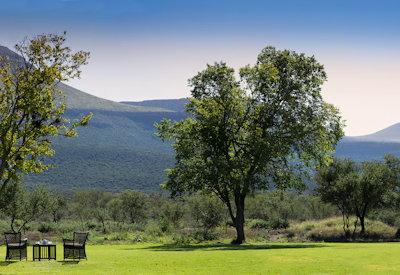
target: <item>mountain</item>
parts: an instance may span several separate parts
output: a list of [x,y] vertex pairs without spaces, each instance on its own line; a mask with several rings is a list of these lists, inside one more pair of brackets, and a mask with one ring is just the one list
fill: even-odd
[[56,166],[45,173],[26,177],[27,183],[31,185],[39,183],[45,183],[61,189],[80,188],[90,188],[94,187],[112,191],[117,191],[129,188],[145,191],[160,191],[159,186],[165,179],[164,170],[172,165],[174,160],[172,151],[168,143],[164,143],[154,135],[154,123],[165,118],[176,120],[182,119],[184,114],[156,107],[134,106],[101,99],[82,92],[62,83],[60,87],[66,95],[68,108],[65,116],[76,120],[89,112],[93,112],[93,118],[87,127],[80,128],[78,137],[73,139],[59,138],[55,140],[54,145],[56,155],[46,161]]
[[[80,188],[89,188],[96,187],[111,191],[116,191],[128,188],[146,191],[157,191],[164,178],[164,170],[173,164],[173,154],[169,144],[163,142],[154,135],[154,123],[166,117],[171,119],[178,120],[182,119],[182,114],[172,111],[149,107],[122,105],[112,101],[108,106],[103,100],[96,101],[91,97],[87,107],[84,100],[80,102],[81,106],[67,109],[66,116],[72,119],[76,119],[89,112],[93,112],[93,118],[87,127],[80,128],[78,137],[73,139],[57,138],[54,143],[56,155],[52,158],[48,159],[47,162],[56,166],[43,174],[32,174],[25,178],[28,184],[46,183],[61,189]],[[69,94],[70,101],[76,101],[82,93],[74,89],[76,93]],[[74,88],[67,86],[69,90]]]
[[393,154],[400,157],[400,122],[384,129],[368,135],[360,136],[354,136],[344,137],[339,143],[336,149],[336,156],[341,157],[345,157],[354,159],[359,161],[375,159],[381,159],[386,154]]
[[69,109],[86,109],[104,111],[129,112],[173,112],[173,111],[161,107],[153,106],[126,104],[100,98],[81,91],[65,84],[61,83],[59,86],[65,96],[67,107]]
[[399,143],[400,141],[400,123],[398,123],[384,129],[368,135],[360,136],[349,137],[346,139],[350,140],[361,141],[376,142],[380,142]]
[[171,99],[151,100],[139,101],[135,102],[129,101],[122,101],[121,103],[137,106],[154,107],[164,108],[178,112],[185,112],[185,106],[188,102],[189,101],[185,98],[182,98],[178,99]]
[[24,59],[19,55],[13,51],[11,50],[6,47],[0,45],[0,56],[8,58],[11,62],[11,64],[18,65],[22,64],[24,63]]

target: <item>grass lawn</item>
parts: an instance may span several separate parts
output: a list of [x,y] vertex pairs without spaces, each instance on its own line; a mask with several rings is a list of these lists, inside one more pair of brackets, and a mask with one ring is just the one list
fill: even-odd
[[180,246],[172,245],[143,244],[133,245],[91,245],[87,247],[88,260],[77,263],[62,261],[62,245],[58,245],[58,261],[32,262],[32,247],[28,247],[29,260],[20,262],[4,262],[5,247],[0,245],[0,274],[39,274],[48,273],[93,274],[176,274],[180,273],[201,274],[258,274],[273,273],[286,274],[333,273],[337,274],[352,273],[362,274],[371,273],[400,273],[400,243],[312,243],[296,244],[288,243],[282,244],[272,243],[270,244],[249,244],[238,247],[225,244]]

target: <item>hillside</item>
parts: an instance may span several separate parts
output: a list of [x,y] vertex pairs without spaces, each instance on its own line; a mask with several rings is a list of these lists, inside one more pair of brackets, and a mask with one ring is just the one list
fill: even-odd
[[351,136],[343,138],[337,147],[336,151],[336,155],[340,157],[345,157],[354,159],[360,161],[374,159],[380,159],[386,154],[393,154],[400,157],[400,123],[398,123],[381,130],[371,134],[362,136]]
[[170,99],[150,100],[138,101],[134,102],[130,101],[122,101],[121,103],[137,106],[154,107],[164,108],[178,112],[184,112],[185,110],[185,106],[188,102],[189,101],[185,98],[182,98],[178,99]]
[[349,158],[353,159],[357,161],[374,160],[378,160],[382,159],[384,155],[389,154],[393,154],[400,157],[400,143],[392,142],[381,142],[363,141],[352,139],[345,138],[339,142],[336,148],[335,156],[343,158]]
[[81,91],[65,84],[61,83],[59,87],[63,92],[66,98],[67,104],[68,109],[85,109],[105,111],[128,112],[172,112],[169,110],[159,107],[135,105],[133,104],[125,104],[112,101],[100,98]]

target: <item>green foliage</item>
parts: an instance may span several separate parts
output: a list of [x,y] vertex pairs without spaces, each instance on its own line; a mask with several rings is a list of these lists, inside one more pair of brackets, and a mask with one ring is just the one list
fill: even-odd
[[165,117],[178,119],[183,117],[164,112],[163,113],[145,112],[108,112],[96,110],[69,110],[65,113],[70,119],[76,118],[87,112],[93,112],[94,116],[89,126],[79,129],[79,137],[72,139],[57,139],[54,143],[54,148],[57,154],[53,157],[46,160],[53,168],[41,174],[31,174],[24,179],[28,185],[32,186],[40,182],[65,190],[70,190],[86,188],[96,188],[112,192],[120,192],[126,189],[132,189],[147,192],[161,192],[160,185],[165,179],[164,170],[174,164],[173,153],[168,144],[164,144],[158,139],[154,137],[154,130],[153,123]]
[[107,232],[106,231],[106,221],[109,217],[109,208],[108,210],[107,205],[112,198],[112,194],[104,192],[97,190],[84,190],[82,191],[77,191],[74,195],[72,210],[73,213],[82,220],[87,220],[94,219],[101,223],[103,233]]
[[74,53],[64,45],[66,35],[40,35],[16,45],[17,52],[24,60],[19,64],[13,64],[6,58],[0,58],[0,198],[9,182],[18,179],[19,174],[34,173],[40,173],[49,168],[43,161],[43,157],[54,155],[51,138],[60,135],[68,137],[76,136],[76,127],[86,125],[91,118],[91,114],[82,117],[80,121],[71,122],[63,115],[65,111],[65,105],[62,100],[62,94],[57,88],[57,83],[79,77],[81,65],[85,65],[89,54],[81,51]]
[[395,157],[387,156],[385,162],[371,161],[358,164],[350,160],[336,160],[328,167],[320,169],[316,176],[316,181],[319,185],[317,191],[325,202],[329,202],[337,206],[341,212],[343,217],[343,227],[347,236],[350,236],[349,221],[350,215],[355,215],[357,218],[354,224],[354,232],[359,221],[361,225],[361,234],[365,233],[365,218],[368,212],[381,206],[384,202],[386,197],[394,191],[399,182],[399,162]]
[[187,198],[186,202],[184,203],[188,205],[188,213],[193,220],[193,224],[200,229],[199,232],[199,236],[195,239],[207,240],[211,240],[216,238],[215,229],[223,223],[227,214],[221,201],[217,197],[210,195],[201,194],[197,194]]
[[187,110],[191,116],[177,124],[165,119],[157,125],[159,137],[172,140],[176,155],[176,166],[168,171],[169,179],[164,186],[174,193],[189,192],[201,190],[215,193],[226,205],[237,230],[236,243],[242,243],[245,239],[243,228],[244,222],[244,208],[246,196],[254,190],[268,188],[272,183],[281,188],[302,186],[302,180],[306,171],[305,166],[315,166],[329,163],[334,146],[342,134],[342,121],[337,109],[323,101],[321,94],[321,86],[327,77],[323,68],[314,58],[290,51],[279,51],[272,47],[267,47],[259,54],[256,65],[243,67],[240,71],[240,81],[235,78],[234,70],[223,63],[215,63],[193,77],[190,81],[192,95],[187,106]]
[[19,232],[27,228],[29,224],[37,218],[42,216],[46,213],[49,202],[50,195],[49,191],[46,187],[42,186],[38,186],[33,190],[31,192],[27,192],[23,186],[17,184],[14,190],[13,196],[9,198],[8,203],[3,207],[3,211],[6,216],[10,221],[10,229],[15,232]]
[[41,223],[39,224],[41,225],[39,225],[37,230],[41,233],[48,233],[52,231],[54,231],[54,226],[51,224],[53,223],[43,222]]
[[270,229],[270,223],[267,221],[260,219],[251,219],[250,221],[249,219],[248,226],[252,229]]
[[138,192],[130,190],[126,190],[119,196],[126,216],[131,223],[140,222],[145,218],[145,210],[147,206],[147,198],[145,194]]
[[287,221],[291,220],[302,221],[312,219],[323,219],[337,214],[336,208],[327,203],[322,202],[319,197],[311,195],[298,194],[294,192],[285,192],[278,190],[268,192],[260,192],[248,198],[246,205],[247,213],[246,217],[250,219],[269,221],[281,219]]
[[[308,220],[303,222],[290,224],[290,228],[286,229],[286,234],[291,236],[293,240],[323,241],[328,242],[339,242],[348,241],[348,237],[343,230],[343,222],[341,217],[330,217],[330,218],[319,220]],[[389,241],[395,239],[396,228],[390,226],[379,221],[366,219],[367,230],[363,235],[355,234],[356,238],[355,241]],[[350,218],[350,222],[354,223],[357,217],[353,216]]]

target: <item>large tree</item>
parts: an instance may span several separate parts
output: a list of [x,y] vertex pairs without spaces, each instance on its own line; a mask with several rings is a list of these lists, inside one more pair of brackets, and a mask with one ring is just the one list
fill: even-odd
[[8,183],[18,180],[18,176],[28,173],[39,173],[47,169],[48,165],[43,162],[43,157],[53,155],[52,142],[52,137],[61,135],[69,137],[76,136],[76,126],[87,124],[92,115],[87,115],[79,121],[72,122],[64,116],[65,108],[63,96],[57,85],[60,81],[66,81],[80,76],[80,67],[86,63],[89,53],[81,51],[73,53],[70,48],[64,45],[66,37],[65,33],[61,35],[40,35],[16,45],[16,51],[21,57],[11,61],[8,57],[0,57],[0,197],[4,195]]
[[168,171],[168,180],[165,185],[173,194],[203,190],[215,193],[227,207],[231,218],[237,232],[237,238],[233,241],[239,244],[245,241],[244,224],[245,199],[247,195],[258,189],[267,188],[273,185],[282,188],[296,186],[311,167],[328,163],[337,141],[342,135],[342,121],[337,109],[324,101],[321,95],[321,86],[326,79],[324,68],[312,57],[286,50],[281,51],[271,47],[267,47],[259,54],[256,65],[242,68],[237,79],[234,70],[223,63],[216,63],[208,66],[189,81],[192,88],[192,95],[187,106],[189,117],[179,122],[164,120],[157,125],[159,137],[172,140],[176,155],[176,166]]

